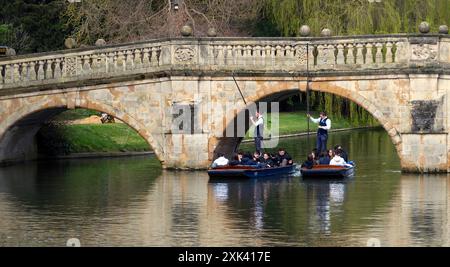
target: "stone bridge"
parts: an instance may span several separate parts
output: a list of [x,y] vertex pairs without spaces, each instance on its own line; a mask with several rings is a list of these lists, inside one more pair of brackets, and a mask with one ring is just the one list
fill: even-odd
[[[239,144],[241,137],[223,137],[225,129],[235,124],[237,115],[247,108],[237,88],[238,84],[248,105],[265,101],[277,101],[280,97],[306,90],[306,81],[308,75],[310,89],[335,94],[349,99],[368,110],[385,128],[398,152],[403,171],[448,172],[450,168],[449,110],[450,74],[450,35],[421,34],[417,35],[391,35],[303,38],[200,38],[163,39],[120,45],[76,49],[10,57],[0,59],[0,162],[7,162],[35,158],[37,154],[35,136],[42,123],[58,113],[68,109],[87,108],[112,114],[136,130],[151,146],[165,168],[206,168],[218,152],[231,153]],[[183,124],[176,124],[178,111],[173,110],[181,106],[193,111],[190,131],[183,131]],[[231,112],[223,107],[229,102],[237,103]]]

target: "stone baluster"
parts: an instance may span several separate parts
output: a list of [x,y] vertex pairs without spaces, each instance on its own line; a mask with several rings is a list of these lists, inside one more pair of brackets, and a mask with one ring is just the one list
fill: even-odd
[[262,47],[260,45],[256,45],[254,48],[253,53],[254,62],[255,66],[259,67],[262,63],[263,64],[261,52],[262,52]]
[[54,62],[54,78],[56,79],[60,79],[62,77],[61,64],[61,58],[56,58]]
[[115,70],[120,72],[121,71],[125,71],[126,69],[125,55],[124,54],[122,51],[118,51],[117,53],[115,63],[116,61],[116,66]]
[[387,41],[386,46],[385,63],[393,63],[393,55],[392,50],[393,46],[392,42],[388,42]]
[[20,81],[21,79],[20,68],[20,64],[18,63],[14,63],[13,66],[13,81],[16,82]]
[[276,48],[273,44],[271,47],[270,45],[270,61],[269,59],[270,65],[271,67],[275,66],[276,60]]
[[40,60],[39,59],[37,66],[37,73],[36,80],[43,80],[45,79],[44,66],[44,61]]
[[136,49],[134,52],[134,64],[136,69],[138,69],[142,68],[142,54],[141,49]]
[[117,71],[118,67],[117,62],[117,58],[118,58],[116,53],[115,52],[111,52],[109,53],[108,54],[108,67],[109,65],[107,72],[113,72]]
[[30,81],[32,81],[37,80],[36,63],[35,61],[31,61],[29,64],[28,76]]
[[276,48],[275,65],[281,65],[284,63],[282,62],[284,55],[284,48],[282,46],[278,45],[277,44]]
[[364,64],[365,61],[364,48],[363,44],[359,43],[357,43],[356,46],[356,53],[355,58],[356,64],[360,64],[360,65]]
[[91,67],[90,59],[91,61],[91,59],[89,55],[84,55],[83,58],[83,62],[82,71],[83,75],[86,75],[91,73],[92,72]]
[[134,61],[133,54],[132,50],[128,50],[124,53],[126,53],[126,66],[124,70],[129,70],[134,69]]
[[91,69],[90,74],[93,74],[99,72],[99,68],[100,68],[98,60],[98,55],[96,54],[94,54],[90,56],[91,63],[90,65]]
[[144,68],[149,66],[150,64],[150,49],[148,48],[144,48],[143,50],[143,54],[142,61]]
[[338,44],[335,49],[337,49],[336,62],[337,65],[344,65],[345,63],[344,46],[342,44]]
[[228,45],[227,47],[226,45],[225,56],[225,64],[229,65],[233,65],[234,64],[233,51],[233,47],[232,45]]
[[355,47],[354,45],[350,43],[351,44],[347,44],[347,53],[346,64],[355,64],[355,58],[354,53]]
[[161,50],[160,51],[160,47],[152,47],[151,50],[151,65],[155,67],[160,65],[159,62],[159,54]]
[[[29,64],[28,62],[25,62],[21,63],[21,81],[27,82],[28,80],[29,82],[29,74],[28,72]],[[1,66],[0,68],[1,70]]]
[[220,45],[219,45],[217,46],[216,47],[216,52],[217,56],[216,60],[217,64],[216,62],[217,65],[221,65],[225,64],[224,49],[224,46]]
[[250,66],[253,65],[252,48],[250,45],[248,45],[244,47],[244,51],[245,51],[244,55],[245,59],[245,64],[246,66]]
[[365,64],[373,64],[374,60],[373,62],[373,45],[370,43],[366,43],[366,49]]
[[12,83],[13,81],[13,77],[12,79],[13,75],[12,68],[10,64],[6,64],[5,67],[4,82],[5,84]]
[[44,75],[45,79],[52,79],[53,77],[53,73],[52,68],[53,60],[49,59],[44,61]]
[[287,45],[284,47],[283,60],[283,65],[286,66],[294,65],[295,64],[295,60],[293,60],[294,58],[293,47],[289,45]]
[[266,66],[270,66],[272,64],[271,47],[270,45],[266,45],[264,48],[264,61],[265,59],[264,65]]
[[378,63],[383,63],[383,53],[382,51],[383,45],[384,44],[376,42],[378,43],[375,44],[376,49],[375,50],[376,54],[375,55],[375,62]]
[[235,45],[235,55],[236,65],[243,65],[243,47],[241,45],[237,45],[236,47]]

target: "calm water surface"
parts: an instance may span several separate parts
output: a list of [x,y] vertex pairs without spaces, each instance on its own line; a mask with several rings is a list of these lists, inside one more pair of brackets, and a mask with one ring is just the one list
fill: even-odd
[[[232,181],[210,181],[205,172],[185,172],[163,171],[155,158],[143,157],[35,162],[0,168],[0,246],[65,246],[67,239],[77,237],[83,246],[330,246],[365,246],[369,238],[378,238],[383,246],[448,246],[450,238],[449,223],[450,206],[449,195],[450,181],[448,175],[429,175],[401,174],[399,160],[394,147],[384,130],[360,130],[331,134],[330,143],[343,145],[357,165],[355,178],[343,180],[304,181],[299,175],[258,180]],[[287,149],[300,162],[308,150],[307,137],[281,140],[281,145]],[[252,146],[242,145],[244,149]]]

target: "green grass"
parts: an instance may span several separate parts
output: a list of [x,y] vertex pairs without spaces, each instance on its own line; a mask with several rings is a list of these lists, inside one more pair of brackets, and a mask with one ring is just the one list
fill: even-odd
[[[135,131],[125,124],[119,123],[111,124],[88,124],[66,125],[63,132],[64,138],[69,145],[71,153],[92,152],[102,152],[147,151],[151,149],[145,140]],[[291,134],[303,132],[307,132],[307,121],[306,112],[284,112],[279,114],[279,135]],[[349,128],[357,126],[365,126],[363,125],[352,125],[349,120],[330,117],[333,129]],[[82,114],[87,112],[75,111],[68,115],[65,113],[64,118],[72,117],[83,118]],[[266,128],[271,126],[270,116],[265,115]],[[314,132],[317,128],[316,124],[310,122],[310,130]],[[318,118],[318,112],[312,112],[312,116]],[[267,129],[264,134],[268,136],[269,132]],[[253,131],[251,127],[249,132]]]
[[121,152],[136,151],[149,151],[151,149],[147,142],[135,131],[125,124],[121,123],[116,123],[112,124],[94,124],[72,125],[68,125],[64,126],[63,134],[66,141],[70,146],[71,153],[92,152],[116,152],[123,151]]
[[81,119],[95,115],[99,116],[102,114],[101,113],[94,110],[84,109],[74,109],[72,110],[68,110],[61,113],[52,118],[54,119],[52,120],[59,121],[64,121]]
[[[279,129],[278,135],[294,134],[296,133],[307,132],[308,126],[308,120],[306,114],[306,112],[302,111],[296,112],[285,112],[279,113]],[[353,125],[348,119],[342,118],[334,118],[330,115],[331,125],[332,129],[339,129],[356,127],[365,126],[376,126],[374,125],[364,125],[366,124],[358,125]],[[270,128],[271,122],[271,118],[270,113],[264,116],[266,124],[265,129],[266,127],[265,135],[268,135],[269,131],[266,128]],[[309,123],[310,131],[316,131],[318,125],[310,121]],[[315,118],[319,117],[319,112],[311,112],[311,115]],[[253,131],[253,127],[252,127],[249,132]],[[248,132],[247,135],[248,138]]]

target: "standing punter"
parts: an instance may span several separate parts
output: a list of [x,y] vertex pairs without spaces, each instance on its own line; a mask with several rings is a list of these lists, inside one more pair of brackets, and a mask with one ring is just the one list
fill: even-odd
[[257,111],[255,115],[256,115],[256,122],[253,117],[254,116],[250,116],[250,118],[252,122],[255,127],[254,132],[254,138],[256,150],[259,154],[261,151],[261,143],[263,139],[263,135],[264,123],[263,116]]
[[327,113],[324,111],[322,111],[319,118],[315,119],[308,114],[307,115],[311,120],[312,122],[317,123],[319,124],[317,134],[317,150],[319,154],[323,151],[326,151],[327,149],[328,130],[330,130],[331,126],[331,120],[327,117]]

